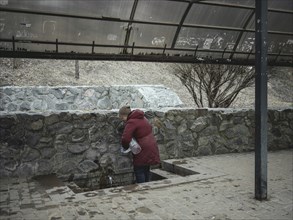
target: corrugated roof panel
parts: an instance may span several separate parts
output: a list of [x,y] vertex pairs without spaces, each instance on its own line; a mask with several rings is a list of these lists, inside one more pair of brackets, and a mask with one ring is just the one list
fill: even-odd
[[182,28],[178,38],[176,42],[176,48],[194,48],[198,47],[198,49],[223,49],[227,48],[229,50],[233,49],[234,44],[235,44],[238,33],[238,32],[234,31],[218,30],[199,28],[184,28],[186,27]]
[[253,32],[244,32],[244,34],[242,36],[236,49],[237,52],[246,52],[248,53],[255,50],[255,33]]
[[170,46],[172,42],[176,29],[176,27],[165,26],[159,25],[137,24],[133,24],[132,29],[133,30],[132,35],[130,41],[129,41],[131,46],[133,41],[134,43],[135,41],[135,46],[140,46],[159,47],[163,48],[166,43],[168,47],[169,46]]
[[131,10],[134,0],[99,0],[97,1],[93,0],[87,1],[89,0],[20,0],[22,1],[16,0],[6,0],[7,4],[1,5],[11,8],[20,9],[24,9],[50,12],[71,14],[80,15],[94,16],[99,17],[105,16],[106,17],[113,17],[125,19],[129,19]]
[[279,35],[273,34],[269,34],[268,37],[268,52],[271,53],[285,53],[289,54],[289,53],[293,54],[293,36]]
[[269,12],[268,15],[268,29],[272,31],[278,31],[289,32],[293,32],[293,16],[292,14],[288,14],[273,12]]
[[291,0],[268,0],[268,7],[271,8],[276,9],[289,10],[293,10],[293,1]]
[[[276,12],[268,12],[268,30],[273,31],[292,32],[293,32],[293,14]],[[254,15],[248,26],[248,28],[253,30],[255,27],[255,17]]]
[[152,21],[166,22],[179,23],[182,16],[188,4],[183,2],[162,1],[146,0],[139,0],[137,6],[134,18],[135,20]]
[[[16,39],[24,39],[39,40],[54,41],[57,39],[64,42],[92,43],[92,41],[101,44],[120,45],[124,43],[125,31],[126,23],[110,21],[91,20],[71,18],[67,18],[52,16],[44,16],[16,13],[9,13],[9,19],[5,26],[5,31],[0,33],[2,38],[10,38],[14,35]],[[8,13],[7,13],[6,20],[8,16]]]
[[242,27],[244,24],[247,18],[251,12],[251,10],[247,9],[241,9],[241,8],[236,10],[228,7],[220,6],[204,5],[198,4],[194,4],[191,9],[191,10],[186,19],[184,24],[192,24],[211,25],[215,26],[234,27]]
[[203,2],[207,2],[220,3],[229,4],[237,5],[250,6],[254,6],[254,4],[255,0],[207,0]]
[[[274,60],[277,56],[279,57],[278,53],[279,54],[287,55],[291,54],[291,56],[280,56],[283,58],[280,58],[280,59],[292,62],[293,46],[293,36],[280,35],[274,34],[268,34],[268,43],[267,41],[268,47],[268,54],[276,54],[274,55],[269,57]],[[249,53],[250,52],[254,53],[255,49],[254,41],[255,39],[255,34],[253,33],[244,33],[240,41],[236,50],[238,52],[245,52]],[[233,58],[239,58],[239,54]],[[252,54],[251,53],[250,58],[252,58]]]

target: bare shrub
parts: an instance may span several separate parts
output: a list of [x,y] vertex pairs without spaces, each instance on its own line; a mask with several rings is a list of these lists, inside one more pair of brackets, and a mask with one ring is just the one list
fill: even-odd
[[180,79],[182,83],[187,89],[192,96],[195,103],[198,107],[205,107],[216,108],[221,107],[226,108],[230,106],[237,96],[241,90],[242,90],[253,85],[255,77],[255,71],[254,67],[233,65],[213,64],[175,64],[175,68],[174,75]]

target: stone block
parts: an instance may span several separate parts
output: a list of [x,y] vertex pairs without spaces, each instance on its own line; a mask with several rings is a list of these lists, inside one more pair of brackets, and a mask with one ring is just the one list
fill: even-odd
[[15,91],[15,94],[11,96],[9,96],[11,99],[13,103],[20,103],[24,101],[29,101],[27,98],[26,92],[25,90],[21,90],[19,91]]
[[71,133],[70,138],[71,142],[81,142],[85,141],[86,137],[86,136],[83,130],[81,129],[77,129],[75,130]]
[[68,122],[72,122],[72,114],[69,112],[61,112],[59,113],[58,113],[60,121]]
[[7,87],[3,89],[2,92],[7,95],[10,96],[14,94],[14,92],[13,87]]
[[107,109],[111,109],[112,105],[111,101],[110,101],[109,97],[103,97],[102,99],[98,100],[97,104],[97,108],[100,109],[104,110]]
[[216,148],[215,153],[216,154],[224,154],[229,153],[229,150],[226,148],[222,146],[220,146]]
[[49,159],[51,158],[56,154],[57,150],[54,148],[42,148],[40,151],[43,159],[44,158]]
[[53,168],[51,160],[43,159],[39,160],[37,162],[37,171],[36,171],[37,173],[42,175],[45,174],[50,174],[52,172],[52,168]]
[[169,89],[163,86],[136,86],[137,91],[142,95],[145,101],[144,106],[155,107],[153,108],[164,107],[177,107],[184,106],[182,102],[179,98],[176,93],[175,93]]
[[108,148],[109,152],[114,153],[119,151],[120,149],[120,144],[109,144]]
[[25,112],[31,110],[30,103],[28,102],[24,102],[20,105],[19,109],[20,111],[24,111]]
[[233,120],[233,124],[235,125],[239,124],[243,124],[244,120],[244,116],[242,117],[234,117]]
[[56,110],[69,110],[69,104],[67,103],[57,103],[55,106]]
[[202,136],[204,137],[199,137],[198,140],[198,146],[209,146],[210,144],[210,142],[211,138],[207,136]]
[[95,93],[95,90],[92,88],[88,89],[86,89],[83,94],[84,97],[93,97]]
[[34,162],[30,162],[32,163],[21,163],[17,169],[14,173],[15,176],[24,177],[29,178],[27,177],[31,177],[35,175],[36,175],[36,163]]
[[177,141],[175,140],[170,140],[172,141],[168,141],[165,146],[165,151],[167,152],[171,152],[175,151],[175,149],[177,146]]
[[85,152],[84,157],[84,158],[92,161],[98,161],[101,156],[99,151],[96,149],[89,149]]
[[131,169],[133,165],[132,166],[132,161],[130,157],[124,156],[120,156],[117,161],[118,161],[118,169]]
[[67,122],[59,122],[57,123],[56,123],[52,125],[48,126],[48,131],[52,132],[53,133],[63,134],[67,134],[71,132],[72,132],[73,128],[73,125],[71,123]]
[[37,150],[33,148],[25,148],[27,149],[23,152],[22,157],[22,161],[25,162],[35,161],[35,160],[40,158],[40,152]]
[[90,127],[88,131],[89,139],[90,142],[95,143],[99,141],[103,138],[103,134],[101,132],[102,128],[99,128],[99,127],[95,125],[96,126],[92,126],[91,129]]
[[190,129],[196,132],[199,132],[206,128],[208,126],[207,119],[204,117],[201,117],[197,118],[191,126]]
[[224,136],[229,139],[236,137],[247,137],[251,136],[251,135],[248,128],[244,125],[240,124],[241,125],[235,125],[234,127],[227,129],[223,132]]
[[187,128],[187,123],[188,122],[184,121],[178,126],[177,131],[178,134],[182,134],[186,132]]
[[84,99],[82,100],[77,102],[78,108],[80,109],[90,111],[88,110],[93,110],[97,109],[97,107],[96,103],[92,103],[92,101],[88,99]]
[[209,126],[205,128],[200,132],[200,136],[211,136],[217,134],[218,134],[218,128],[215,126]]
[[78,154],[82,153],[88,149],[89,147],[90,146],[86,143],[74,143],[70,144],[70,142],[67,146],[68,151],[74,154]]
[[40,143],[47,144],[51,144],[53,140],[53,137],[43,137],[41,138],[40,139]]
[[23,149],[24,145],[23,146],[24,140],[21,138],[22,139],[16,138],[15,137],[11,135],[7,140],[8,145],[9,147],[13,147],[15,149],[19,149],[17,150]]
[[56,88],[57,89],[52,89],[51,88],[50,93],[53,95],[58,99],[62,99],[63,98],[65,93],[63,93],[65,92],[60,89]]
[[198,151],[197,149],[198,155],[203,156],[211,155],[212,153],[212,152],[209,146],[202,146],[198,147]]
[[41,120],[37,120],[39,121],[35,121],[31,123],[30,128],[35,131],[41,130],[43,127],[43,121]]
[[47,103],[43,100],[35,100],[34,102],[33,100],[32,107],[34,110],[38,110],[42,111],[46,109],[47,107]]
[[77,168],[76,163],[75,161],[65,161],[61,164],[63,165],[57,170],[57,173],[63,174],[67,174],[68,175],[72,173],[76,173],[77,172]]
[[9,129],[5,129],[0,127],[0,143],[3,141],[5,141],[9,138],[11,134]]
[[80,162],[78,166],[78,167],[82,172],[87,173],[93,171],[95,171],[99,169],[99,165],[94,162],[90,160],[85,160],[81,162]]
[[50,94],[47,96],[43,97],[43,101],[47,104],[47,106],[46,110],[54,111],[55,109],[55,104],[60,102],[51,94]]
[[17,111],[18,107],[19,106],[13,103],[11,103],[7,105],[7,109],[9,112],[13,111]]
[[100,152],[102,154],[107,152],[108,150],[108,145],[104,142],[102,142],[102,143],[98,141],[98,142],[93,143],[92,142],[91,147],[98,150],[98,152]]
[[11,159],[7,161],[4,163],[4,165],[5,169],[9,171],[15,171],[19,165],[19,161],[18,161]]
[[219,130],[221,132],[229,128],[232,128],[234,126],[233,122],[224,120],[220,125]]
[[64,146],[67,140],[67,135],[65,134],[57,134],[55,137],[54,145],[60,145]]
[[67,103],[71,104],[75,103],[77,96],[76,94],[68,93],[67,92],[64,98],[64,101]]
[[112,166],[116,166],[117,158],[114,154],[108,153],[104,153],[106,154],[102,155],[102,157],[101,157],[99,162],[101,167],[106,167],[110,165]]
[[0,127],[3,128],[10,128],[17,123],[17,121],[15,116],[6,116],[5,118],[4,114],[2,117],[0,114]]
[[167,130],[176,130],[176,128],[172,122],[173,121],[167,120],[163,122],[164,125]]

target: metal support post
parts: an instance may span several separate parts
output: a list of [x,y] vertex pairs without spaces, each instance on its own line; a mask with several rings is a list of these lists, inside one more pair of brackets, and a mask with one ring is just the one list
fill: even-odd
[[267,25],[268,5],[267,0],[255,0],[255,7],[256,8],[255,15],[255,37],[256,59],[255,67],[256,71],[255,92],[255,198],[258,200],[262,200],[267,199],[267,117],[267,66]]
[[75,60],[75,79],[79,79],[79,60]]

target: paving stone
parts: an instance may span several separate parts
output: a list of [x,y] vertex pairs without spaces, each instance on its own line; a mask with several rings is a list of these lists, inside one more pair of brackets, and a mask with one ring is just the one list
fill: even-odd
[[[287,220],[292,219],[293,189],[292,183],[293,157],[293,150],[284,150],[286,151],[269,152],[268,162],[269,176],[269,200],[261,202],[254,199],[254,190],[253,186],[254,178],[254,153],[210,156],[198,158],[186,158],[186,166],[195,167],[193,169],[209,171],[201,167],[208,167],[216,172],[226,174],[210,178],[204,176],[196,181],[190,182],[190,177],[184,177],[185,182],[173,182],[179,184],[159,185],[160,181],[140,185],[141,191],[122,191],[118,188],[114,189],[104,190],[102,196],[97,190],[94,197],[87,197],[80,194],[75,194],[66,187],[58,187],[41,192],[37,185],[29,191],[21,187],[33,186],[33,184],[23,184],[23,180],[18,181],[12,180],[10,185],[8,180],[0,181],[0,188],[6,191],[0,191],[0,195],[6,196],[6,200],[1,198],[0,206],[2,215],[0,219],[5,219],[5,215],[12,214],[11,219],[62,219],[67,220],[69,215],[70,219],[145,219],[226,219],[283,219]],[[66,202],[63,196],[75,196],[73,202]],[[19,200],[7,200],[9,194],[15,197],[19,194]],[[12,187],[7,188],[7,184]]]

